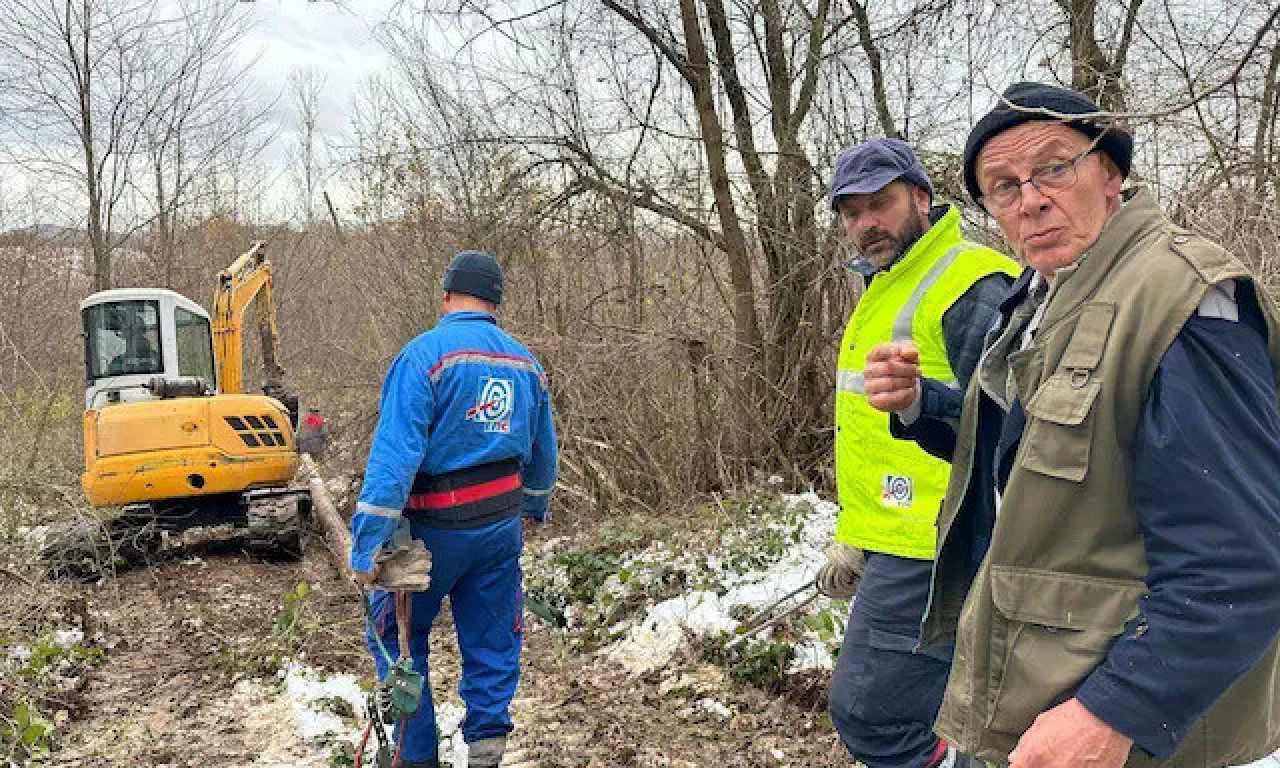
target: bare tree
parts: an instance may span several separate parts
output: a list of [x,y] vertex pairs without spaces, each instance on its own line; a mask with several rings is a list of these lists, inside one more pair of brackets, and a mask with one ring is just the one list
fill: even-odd
[[305,225],[309,232],[312,227],[320,184],[322,148],[318,131],[320,119],[320,101],[326,82],[326,77],[312,68],[295,71],[289,78],[289,96],[297,122],[297,136],[294,154],[295,171],[298,177]]
[[161,84],[154,115],[144,123],[146,160],[152,181],[147,197],[150,218],[151,248],[165,285],[175,289],[179,264],[177,232],[192,217],[209,213],[214,204],[213,188],[202,182],[235,173],[230,159],[244,154],[253,159],[262,152],[266,139],[261,133],[268,103],[247,90],[247,74],[252,62],[237,63],[235,47],[245,32],[244,17],[231,5],[207,4],[192,7],[180,20],[184,33],[155,48],[153,67],[169,75]]
[[1067,20],[1069,31],[1068,42],[1071,53],[1072,74],[1071,86],[1093,97],[1104,109],[1120,112],[1127,110],[1123,79],[1126,60],[1132,43],[1139,10],[1143,0],[1124,0],[1120,5],[1122,12],[1119,33],[1111,51],[1106,50],[1101,40],[1098,17],[1099,7],[1098,0],[1055,0]]
[[881,53],[873,34],[871,19],[866,5],[858,0],[849,0],[850,12],[857,26],[859,43],[866,55],[868,68],[872,82],[872,95],[874,100],[876,117],[885,136],[893,138],[903,138],[896,125],[889,106]]
[[[836,339],[858,285],[839,268],[838,235],[822,192],[830,161],[841,147],[881,134],[908,138],[927,164],[941,200],[962,200],[958,156],[967,129],[1009,83],[1026,79],[1073,84],[1131,123],[1141,152],[1134,178],[1154,181],[1175,204],[1182,189],[1197,191],[1187,210],[1216,206],[1226,188],[1274,188],[1277,63],[1266,8],[1233,8],[1221,0],[1206,20],[1179,4],[1088,0],[759,0],[747,4],[718,0],[557,0],[533,5],[512,0],[427,0],[407,4],[386,37],[398,70],[356,163],[369,192],[363,201],[381,230],[373,242],[400,271],[422,281],[440,244],[459,234],[486,242],[521,243],[512,261],[532,274],[536,310],[526,317],[558,341],[595,342],[631,350],[638,338],[681,346],[679,360],[690,359],[683,391],[693,391],[695,429],[707,448],[694,463],[820,466],[828,448],[831,374]],[[594,418],[583,426],[593,435],[669,423],[656,415],[624,424],[591,408]],[[600,389],[628,399],[645,394],[596,380]],[[1244,249],[1270,252],[1257,225]],[[1213,225],[1218,229],[1245,216],[1238,210]],[[442,51],[441,39],[462,41]]]
[[[726,295],[734,330],[733,359],[741,389],[733,417],[738,446],[748,455],[763,446],[782,458],[800,452],[824,422],[823,349],[832,319],[824,306],[823,275],[831,253],[821,250],[814,210],[821,195],[820,181],[804,141],[822,66],[844,22],[834,22],[833,2],[764,2],[748,8],[712,0],[683,0],[673,14],[665,4],[604,0],[613,19],[599,17],[586,7],[565,10],[582,16],[572,21],[550,23],[548,33],[560,24],[551,55],[564,79],[549,85],[564,96],[543,90],[535,109],[553,119],[543,143],[560,151],[555,159],[571,169],[573,186],[645,210],[688,228],[720,252],[728,279]],[[586,45],[603,52],[616,63],[610,69],[630,75],[629,83],[617,82],[623,113],[613,116],[614,131],[603,125],[606,116],[582,110],[582,102],[599,96],[587,76],[577,77],[585,63],[577,50]],[[699,198],[696,187],[678,191],[643,170],[651,152],[675,154],[673,145],[683,141],[697,148],[701,162],[674,172],[678,180],[705,173],[706,198]],[[620,134],[636,139],[631,150],[615,160]],[[685,125],[679,116],[681,102],[692,104],[692,125]],[[642,90],[634,86],[646,74],[652,85]],[[538,141],[514,137],[527,145]]]
[[[174,133],[155,126],[156,120],[170,124],[226,83],[209,76],[217,66],[213,57],[224,54],[231,40],[225,32],[207,25],[224,25],[234,16],[149,0],[103,3],[92,0],[13,0],[0,5],[0,121],[13,139],[7,143],[14,158],[55,185],[70,186],[83,203],[91,272],[97,289],[113,285],[112,254],[123,241],[147,222],[139,213],[139,163],[148,150],[183,158],[182,164],[190,162],[190,152],[180,150],[176,141],[157,149],[157,137]],[[172,196],[159,207],[171,209]]]

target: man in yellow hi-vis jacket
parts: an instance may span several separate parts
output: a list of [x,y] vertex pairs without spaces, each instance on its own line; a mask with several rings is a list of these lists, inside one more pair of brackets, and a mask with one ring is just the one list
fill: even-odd
[[896,341],[931,378],[964,387],[977,364],[986,332],[997,324],[999,305],[1018,269],[1014,262],[994,250],[964,240],[957,208],[933,204],[933,186],[912,149],[902,141],[884,138],[850,147],[838,156],[830,188],[831,205],[861,260],[854,267],[866,281],[865,291],[846,328],[839,352],[835,405],[836,472],[840,509],[828,562],[818,577],[819,588],[832,597],[855,597],[830,690],[830,713],[849,753],[871,768],[952,768],[957,758],[932,731],[950,667],[950,648],[915,653],[920,624],[926,606],[935,546],[935,521],[950,467],[907,441],[890,436],[888,415],[869,406],[862,384],[868,352],[877,345]]

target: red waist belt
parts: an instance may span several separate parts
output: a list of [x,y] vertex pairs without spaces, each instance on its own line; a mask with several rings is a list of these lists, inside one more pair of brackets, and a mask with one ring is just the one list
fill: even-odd
[[410,495],[406,506],[407,510],[439,510],[484,500],[517,490],[523,486],[520,472],[515,473],[473,485],[445,491],[430,492]]

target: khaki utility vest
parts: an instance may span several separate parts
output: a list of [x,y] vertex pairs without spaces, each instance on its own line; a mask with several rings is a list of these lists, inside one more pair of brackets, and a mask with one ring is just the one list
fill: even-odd
[[[1215,244],[1172,225],[1147,191],[1139,191],[1123,205],[1079,262],[1056,273],[1033,344],[1021,350],[1021,333],[1011,324],[988,350],[968,389],[947,494],[940,516],[940,550],[922,640],[927,643],[956,634],[955,657],[936,731],[964,751],[1002,762],[1037,715],[1070,698],[1137,612],[1146,573],[1144,546],[1130,497],[1133,459],[1130,447],[1147,393],[1160,359],[1211,286],[1226,279],[1253,281],[1243,264]],[[1178,752],[1167,761],[1156,760],[1135,746],[1127,765],[1205,768],[1250,762],[1280,748],[1280,661],[1275,640],[1260,661],[1233,684],[1191,728]],[[970,588],[954,553],[970,543],[957,540],[949,553],[946,537],[960,509],[973,465],[981,387],[1006,387],[1023,402],[1028,419],[1004,492],[987,554]],[[1280,371],[1280,314],[1262,290],[1256,291],[1269,329],[1269,351],[1275,371]]]

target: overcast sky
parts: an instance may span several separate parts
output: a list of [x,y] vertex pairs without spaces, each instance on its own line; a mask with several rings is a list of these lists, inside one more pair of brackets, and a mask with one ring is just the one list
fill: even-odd
[[394,0],[342,0],[341,4],[326,0],[254,0],[242,4],[248,12],[253,29],[241,42],[241,52],[248,59],[258,57],[252,70],[264,94],[281,95],[276,111],[277,120],[286,133],[295,129],[295,117],[285,93],[289,76],[298,70],[310,68],[324,78],[326,84],[321,103],[321,131],[334,138],[348,135],[350,102],[360,82],[369,76],[388,71],[389,60],[374,38],[375,29],[384,19]]
[[[308,68],[325,80],[320,107],[320,139],[334,147],[346,144],[350,136],[351,101],[361,83],[368,77],[388,72],[390,61],[375,39],[375,31],[385,20],[396,0],[251,0],[237,3],[251,29],[239,42],[238,52],[263,103],[276,102],[269,119],[274,138],[262,160],[267,177],[272,178],[269,207],[286,208],[285,198],[297,195],[287,163],[297,144],[297,115],[287,92],[290,75]],[[0,168],[0,228],[33,224],[82,225],[83,213],[73,188],[62,190],[69,182],[28,176],[20,164],[5,163]],[[345,197],[334,179],[333,196]],[[59,202],[49,206],[50,194]],[[201,0],[208,2],[227,2],[231,0]]]

